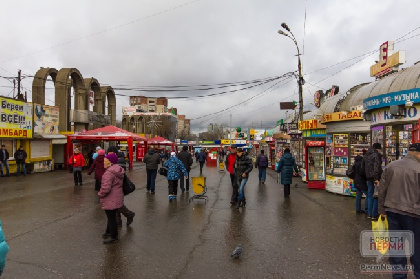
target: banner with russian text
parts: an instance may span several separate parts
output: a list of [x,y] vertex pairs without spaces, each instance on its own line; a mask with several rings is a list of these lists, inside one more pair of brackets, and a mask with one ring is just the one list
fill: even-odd
[[0,97],[0,138],[32,138],[32,104],[23,102],[8,98]]

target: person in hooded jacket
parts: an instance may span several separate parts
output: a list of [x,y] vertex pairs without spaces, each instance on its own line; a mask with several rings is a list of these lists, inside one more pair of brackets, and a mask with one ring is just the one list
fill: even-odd
[[124,169],[117,164],[118,158],[114,153],[110,153],[104,157],[104,166],[106,170],[102,177],[102,183],[100,191],[98,192],[98,196],[103,209],[104,209],[107,216],[107,226],[104,234],[102,235],[104,239],[105,244],[113,243],[118,241],[118,230],[116,216],[118,209],[124,205],[123,183],[124,177]]
[[235,208],[239,209],[239,207],[244,207],[246,203],[245,192],[244,194],[245,188],[245,186],[249,177],[249,173],[252,171],[253,167],[252,159],[245,155],[244,152],[243,148],[237,148],[237,153],[234,165],[234,171],[236,178],[236,182],[238,186],[239,190],[238,200],[237,207]]
[[[118,209],[116,217],[117,221],[117,226],[122,226],[122,221],[121,214],[123,214],[127,219],[126,225],[129,226],[133,221],[135,214],[134,212],[130,210],[123,204],[122,207],[121,207]],[[113,153],[114,154],[118,157],[117,154],[119,152],[117,147],[115,146],[110,146],[107,151],[108,155]],[[118,161],[117,159],[117,163],[118,165]]]
[[281,184],[283,184],[284,190],[284,197],[287,198],[290,196],[290,186],[292,183],[293,173],[299,173],[299,170],[296,164],[295,160],[290,152],[290,148],[286,148],[284,151],[283,155],[280,160],[276,171],[281,174]]
[[368,189],[366,180],[366,176],[364,171],[362,167],[362,163],[363,157],[359,155],[355,156],[355,161],[353,165],[352,164],[352,169],[354,173],[354,179],[353,177],[354,186],[356,189],[356,213],[366,213],[367,215],[368,209],[368,204],[367,199],[365,199],[365,211],[361,210],[361,204],[362,194],[365,194],[365,197],[367,198],[368,193],[367,192]]
[[148,152],[145,156],[143,160],[146,165],[147,183],[147,192],[151,191],[151,194],[155,194],[155,184],[157,173],[158,168],[160,163],[160,155],[155,152],[155,148],[154,147],[150,147]]
[[177,198],[177,194],[178,180],[180,179],[181,173],[182,172],[185,176],[186,180],[188,177],[188,173],[184,166],[184,164],[176,157],[176,153],[175,152],[171,152],[171,157],[166,161],[164,165],[168,170],[167,178],[168,182],[169,201],[173,201],[172,200]]
[[27,154],[24,149],[22,145],[21,145],[17,151],[15,152],[14,157],[16,161],[17,168],[17,172],[16,174],[18,177],[21,173],[20,170],[21,172],[20,166],[22,166],[23,175],[26,176],[27,172],[26,173],[26,168],[25,161],[27,157]]
[[73,170],[74,180],[75,186],[79,185],[83,185],[82,180],[82,170],[84,165],[85,167],[85,161],[83,156],[80,152],[78,148],[74,148],[74,153],[70,158],[68,162],[69,164],[73,166]]
[[[188,146],[183,146],[182,151],[177,154],[178,159],[182,162],[184,166],[187,171],[187,175],[188,177],[191,170],[191,165],[193,164],[193,160],[191,155],[188,151]],[[180,187],[183,193],[186,189],[187,192],[189,192],[189,178],[186,179],[186,185],[184,189],[184,178],[181,174],[180,179]]]
[[372,147],[373,148],[369,148],[366,154],[363,158],[362,163],[362,167],[365,173],[366,177],[368,190],[367,189],[368,213],[368,217],[372,219],[376,218],[378,214],[378,208],[377,199],[374,199],[375,188],[379,183],[380,178],[381,180],[382,170],[382,156],[380,152],[381,150],[381,143],[374,143]]
[[101,149],[97,151],[98,155],[96,159],[94,160],[92,165],[91,166],[88,171],[88,175],[92,175],[91,174],[95,169],[95,190],[98,191],[99,191],[101,187],[101,183],[102,177],[105,171],[104,162],[105,154],[105,150]]
[[5,241],[5,239],[1,225],[1,220],[0,222],[0,276],[1,276],[5,268],[6,258],[6,256],[9,250],[9,247]]

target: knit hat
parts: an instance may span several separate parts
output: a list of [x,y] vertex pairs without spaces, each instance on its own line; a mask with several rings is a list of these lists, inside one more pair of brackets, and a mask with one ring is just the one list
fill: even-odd
[[96,151],[98,151],[102,149],[100,146],[97,146],[96,149]]
[[105,155],[105,150],[104,149],[100,149],[99,151],[98,149],[98,155]]
[[118,160],[118,158],[116,154],[112,153],[109,154],[104,157],[109,160],[112,164],[116,164]]
[[175,152],[171,152],[171,157],[175,157],[176,155],[176,153]]

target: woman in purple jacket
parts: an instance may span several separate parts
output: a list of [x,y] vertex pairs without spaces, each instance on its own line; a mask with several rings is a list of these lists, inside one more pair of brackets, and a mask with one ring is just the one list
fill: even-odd
[[124,205],[124,196],[122,187],[124,178],[124,169],[117,164],[118,159],[117,154],[111,153],[105,156],[104,162],[104,166],[106,170],[102,177],[101,186],[100,190],[98,193],[103,210],[104,209],[108,219],[107,227],[105,232],[102,236],[106,240],[102,241],[106,244],[113,243],[118,241],[118,230],[117,225],[116,216],[118,209]]

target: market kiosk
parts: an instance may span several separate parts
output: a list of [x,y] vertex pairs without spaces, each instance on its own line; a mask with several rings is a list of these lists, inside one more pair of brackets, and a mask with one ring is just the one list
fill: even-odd
[[330,192],[347,195],[355,195],[355,191],[352,186],[352,180],[346,176],[346,171],[351,168],[356,156],[361,155],[369,149],[370,145],[369,123],[363,120],[360,110],[355,110],[348,112],[346,111],[323,114],[321,122],[326,125],[326,190]]

